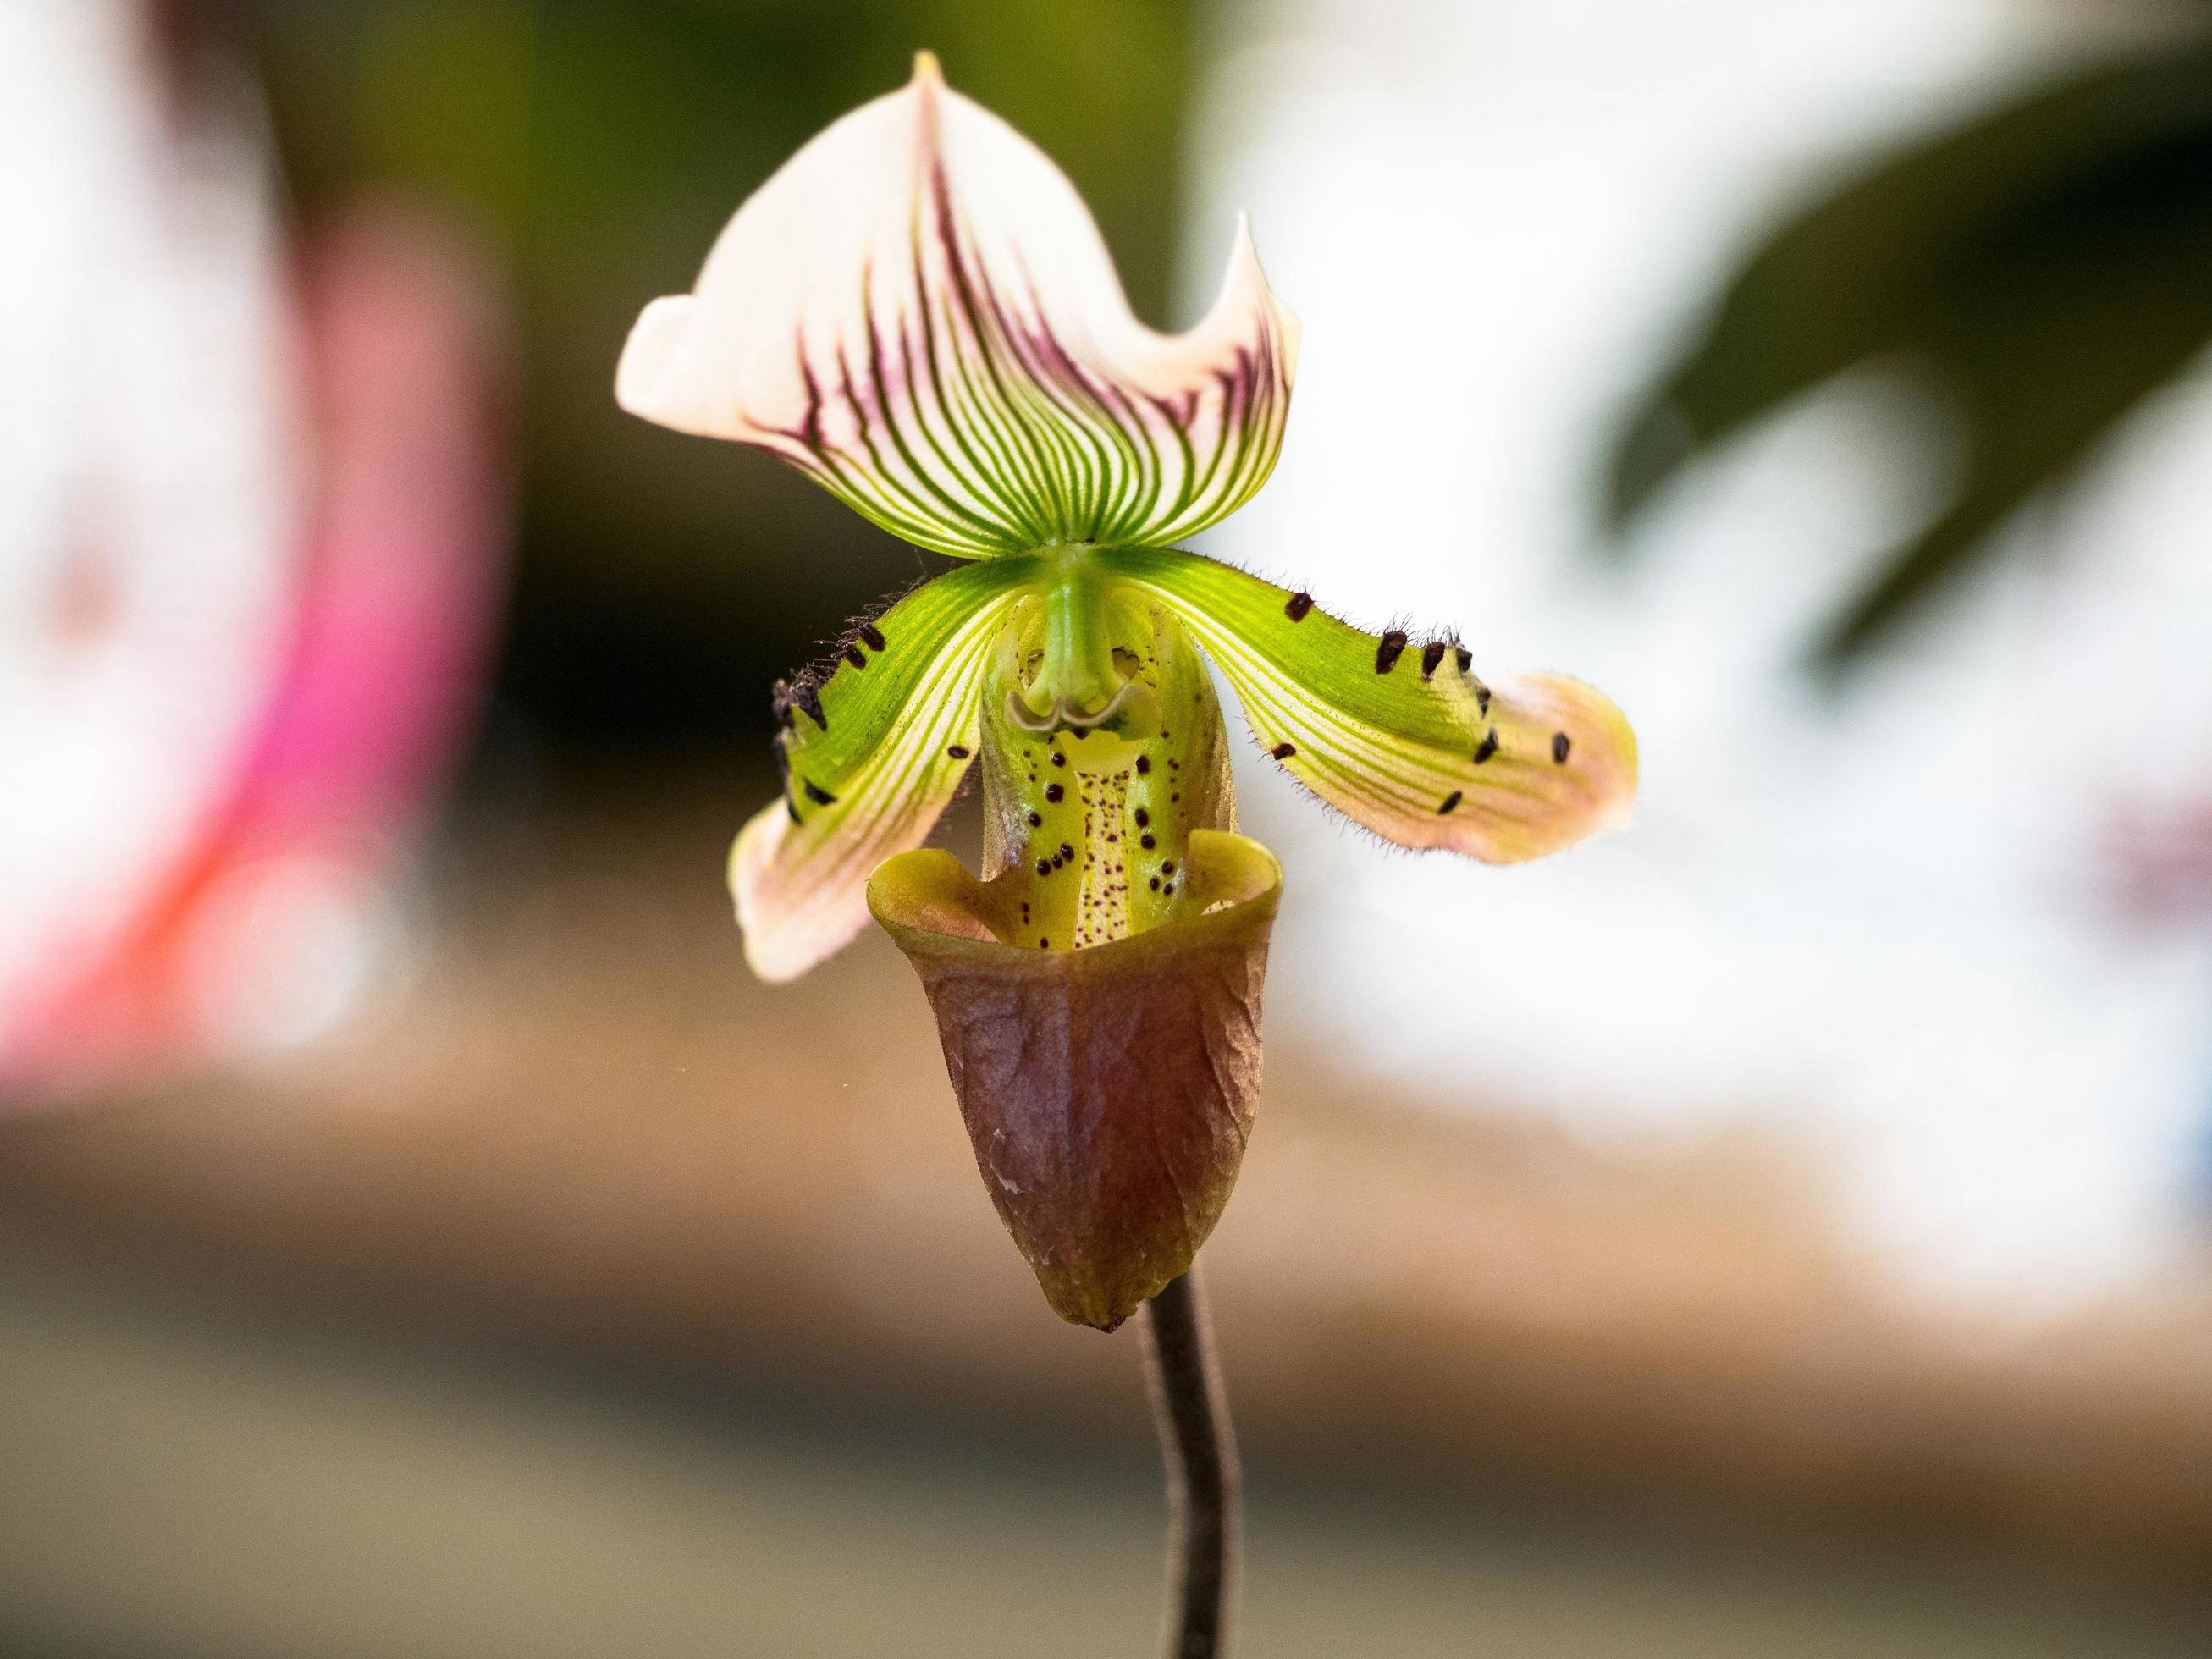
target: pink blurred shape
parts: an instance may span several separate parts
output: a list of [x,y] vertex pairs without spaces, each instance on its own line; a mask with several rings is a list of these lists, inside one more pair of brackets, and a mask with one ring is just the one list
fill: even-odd
[[313,1032],[340,1013],[384,893],[478,707],[503,564],[509,493],[497,389],[504,383],[494,283],[466,241],[426,212],[384,203],[347,210],[304,240],[297,258],[301,406],[311,413],[309,514],[297,559],[287,638],[228,775],[208,780],[204,813],[118,927],[100,930],[90,947],[59,953],[48,981],[0,1025],[0,1082],[19,1100],[53,1102],[95,1082]]

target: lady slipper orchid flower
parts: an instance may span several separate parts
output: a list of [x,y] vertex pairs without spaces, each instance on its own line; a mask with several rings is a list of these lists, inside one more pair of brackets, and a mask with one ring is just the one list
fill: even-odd
[[[925,53],[908,86],[847,115],[811,142],[738,210],[689,295],[653,301],[636,321],[617,374],[621,405],[668,427],[766,448],[898,537],[963,562],[854,627],[825,662],[775,687],[784,793],[738,836],[728,871],[749,962],[765,980],[790,980],[849,942],[873,911],[923,979],[987,1188],[1058,1313],[1109,1330],[1188,1267],[1227,1200],[1256,1104],[1262,968],[1281,872],[1265,848],[1236,834],[1227,741],[1207,663],[1234,689],[1261,748],[1325,803],[1389,842],[1505,863],[1547,854],[1621,818],[1635,790],[1635,741],[1618,708],[1580,682],[1550,674],[1485,682],[1455,638],[1363,634],[1291,591],[1175,545],[1226,517],[1258,491],[1277,461],[1297,362],[1298,324],[1271,293],[1242,225],[1213,308],[1187,334],[1164,337],[1136,320],[1086,208],[1053,162],[997,117],[951,90]],[[987,834],[981,879],[922,842],[971,769],[980,764]]]

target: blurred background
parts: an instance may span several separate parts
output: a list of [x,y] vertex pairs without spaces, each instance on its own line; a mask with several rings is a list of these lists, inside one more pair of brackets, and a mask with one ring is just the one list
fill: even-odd
[[1054,1322],[982,1194],[911,975],[873,936],[793,988],[745,975],[720,878],[728,837],[773,787],[768,685],[927,562],[763,459],[619,416],[611,365],[642,302],[683,289],[737,202],[836,114],[902,82],[917,46],[1058,158],[1093,206],[1142,315],[1192,320],[1248,208],[1272,282],[1307,327],[1296,415],[1273,483],[1205,544],[1364,622],[1460,627],[1480,670],[1563,666],[1607,687],[1639,726],[1645,797],[1632,831],[1511,872],[1383,852],[1243,767],[1245,825],[1285,856],[1261,1131],[1206,1261],[1250,1469],[1243,1650],[1254,1655],[2184,1655],[2212,1633],[2212,11],[2145,0],[1593,0],[1540,9],[1474,0],[0,0],[0,1652],[40,1656],[1121,1655],[1156,1641],[1164,1513],[1135,1344]]

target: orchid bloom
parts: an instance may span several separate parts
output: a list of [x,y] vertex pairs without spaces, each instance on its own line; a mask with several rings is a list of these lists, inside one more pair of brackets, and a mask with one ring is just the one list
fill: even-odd
[[[1553,674],[1485,682],[1454,638],[1363,634],[1296,592],[1176,546],[1250,500],[1276,464],[1297,362],[1298,323],[1271,293],[1242,225],[1217,302],[1188,333],[1164,337],[1135,319],[1088,210],[1054,164],[1004,122],[948,88],[927,53],[908,83],[820,133],[741,207],[711,252],[692,294],[652,301],[625,345],[616,392],[625,410],[682,431],[734,440],[772,452],[896,536],[963,562],[854,628],[824,665],[776,686],[784,794],[738,836],[728,871],[749,963],[770,981],[799,975],[878,918],[913,960],[928,992],[988,1190],[1062,1316],[1109,1329],[1187,1267],[1226,1202],[1257,1099],[1261,975],[1281,872],[1264,847],[1236,834],[1227,740],[1206,663],[1230,683],[1261,748],[1323,802],[1391,842],[1509,863],[1553,852],[1623,817],[1635,789],[1635,741],[1619,709],[1590,687]],[[987,831],[981,880],[942,850],[916,850],[979,761]]]

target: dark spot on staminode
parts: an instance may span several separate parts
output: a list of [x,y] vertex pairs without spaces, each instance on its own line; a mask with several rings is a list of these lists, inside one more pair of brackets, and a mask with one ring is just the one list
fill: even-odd
[[1136,824],[1141,829],[1148,825],[1150,821],[1148,811],[1140,805],[1134,810],[1133,819]]
[[1555,763],[1563,764],[1567,759],[1571,747],[1570,737],[1564,732],[1554,732],[1552,741],[1552,754]]
[[1455,789],[1444,799],[1437,809],[1438,815],[1445,815],[1453,812],[1461,803],[1463,792]]
[[842,649],[843,659],[856,669],[864,669],[867,664],[867,659],[857,642],[848,642]]
[[1314,600],[1309,592],[1298,590],[1291,595],[1285,607],[1286,616],[1294,623],[1302,621],[1313,607]]
[[1149,851],[1157,846],[1156,836],[1148,831],[1139,837],[1139,847]]
[[1048,802],[1056,804],[1064,798],[1064,787],[1057,783],[1048,785],[1045,790],[1045,798]]
[[1281,761],[1293,757],[1297,752],[1296,745],[1292,743],[1286,741],[1277,744],[1270,751],[1273,758]]
[[836,799],[834,795],[811,781],[802,781],[803,792],[809,799],[820,805],[827,805],[834,803]]
[[1136,758],[1134,769],[1138,775],[1148,775],[1152,768],[1149,757],[1140,755]]
[[1407,635],[1402,630],[1392,629],[1382,635],[1378,642],[1375,661],[1376,673],[1387,674],[1392,672],[1407,644]]
[[1443,641],[1431,641],[1424,647],[1422,659],[1422,675],[1425,680],[1431,678],[1440,665],[1449,647]]
[[1474,751],[1473,757],[1474,763],[1480,765],[1489,760],[1497,751],[1499,746],[1497,732],[1494,727],[1490,729]]
[[862,623],[858,631],[860,638],[869,648],[879,653],[886,649],[886,640],[880,629],[872,623]]
[[1066,763],[1066,756],[1061,752],[1056,750],[1051,755],[1051,763],[1056,767],[1064,767]]
[[1040,857],[1036,862],[1036,872],[1039,877],[1048,876],[1051,872],[1053,866],[1049,859]]
[[1027,814],[1028,822],[1031,827],[1042,826],[1042,817],[1040,813],[1033,810]]
[[970,752],[966,746],[956,744],[948,746],[946,752],[950,757],[963,760],[969,758]]

